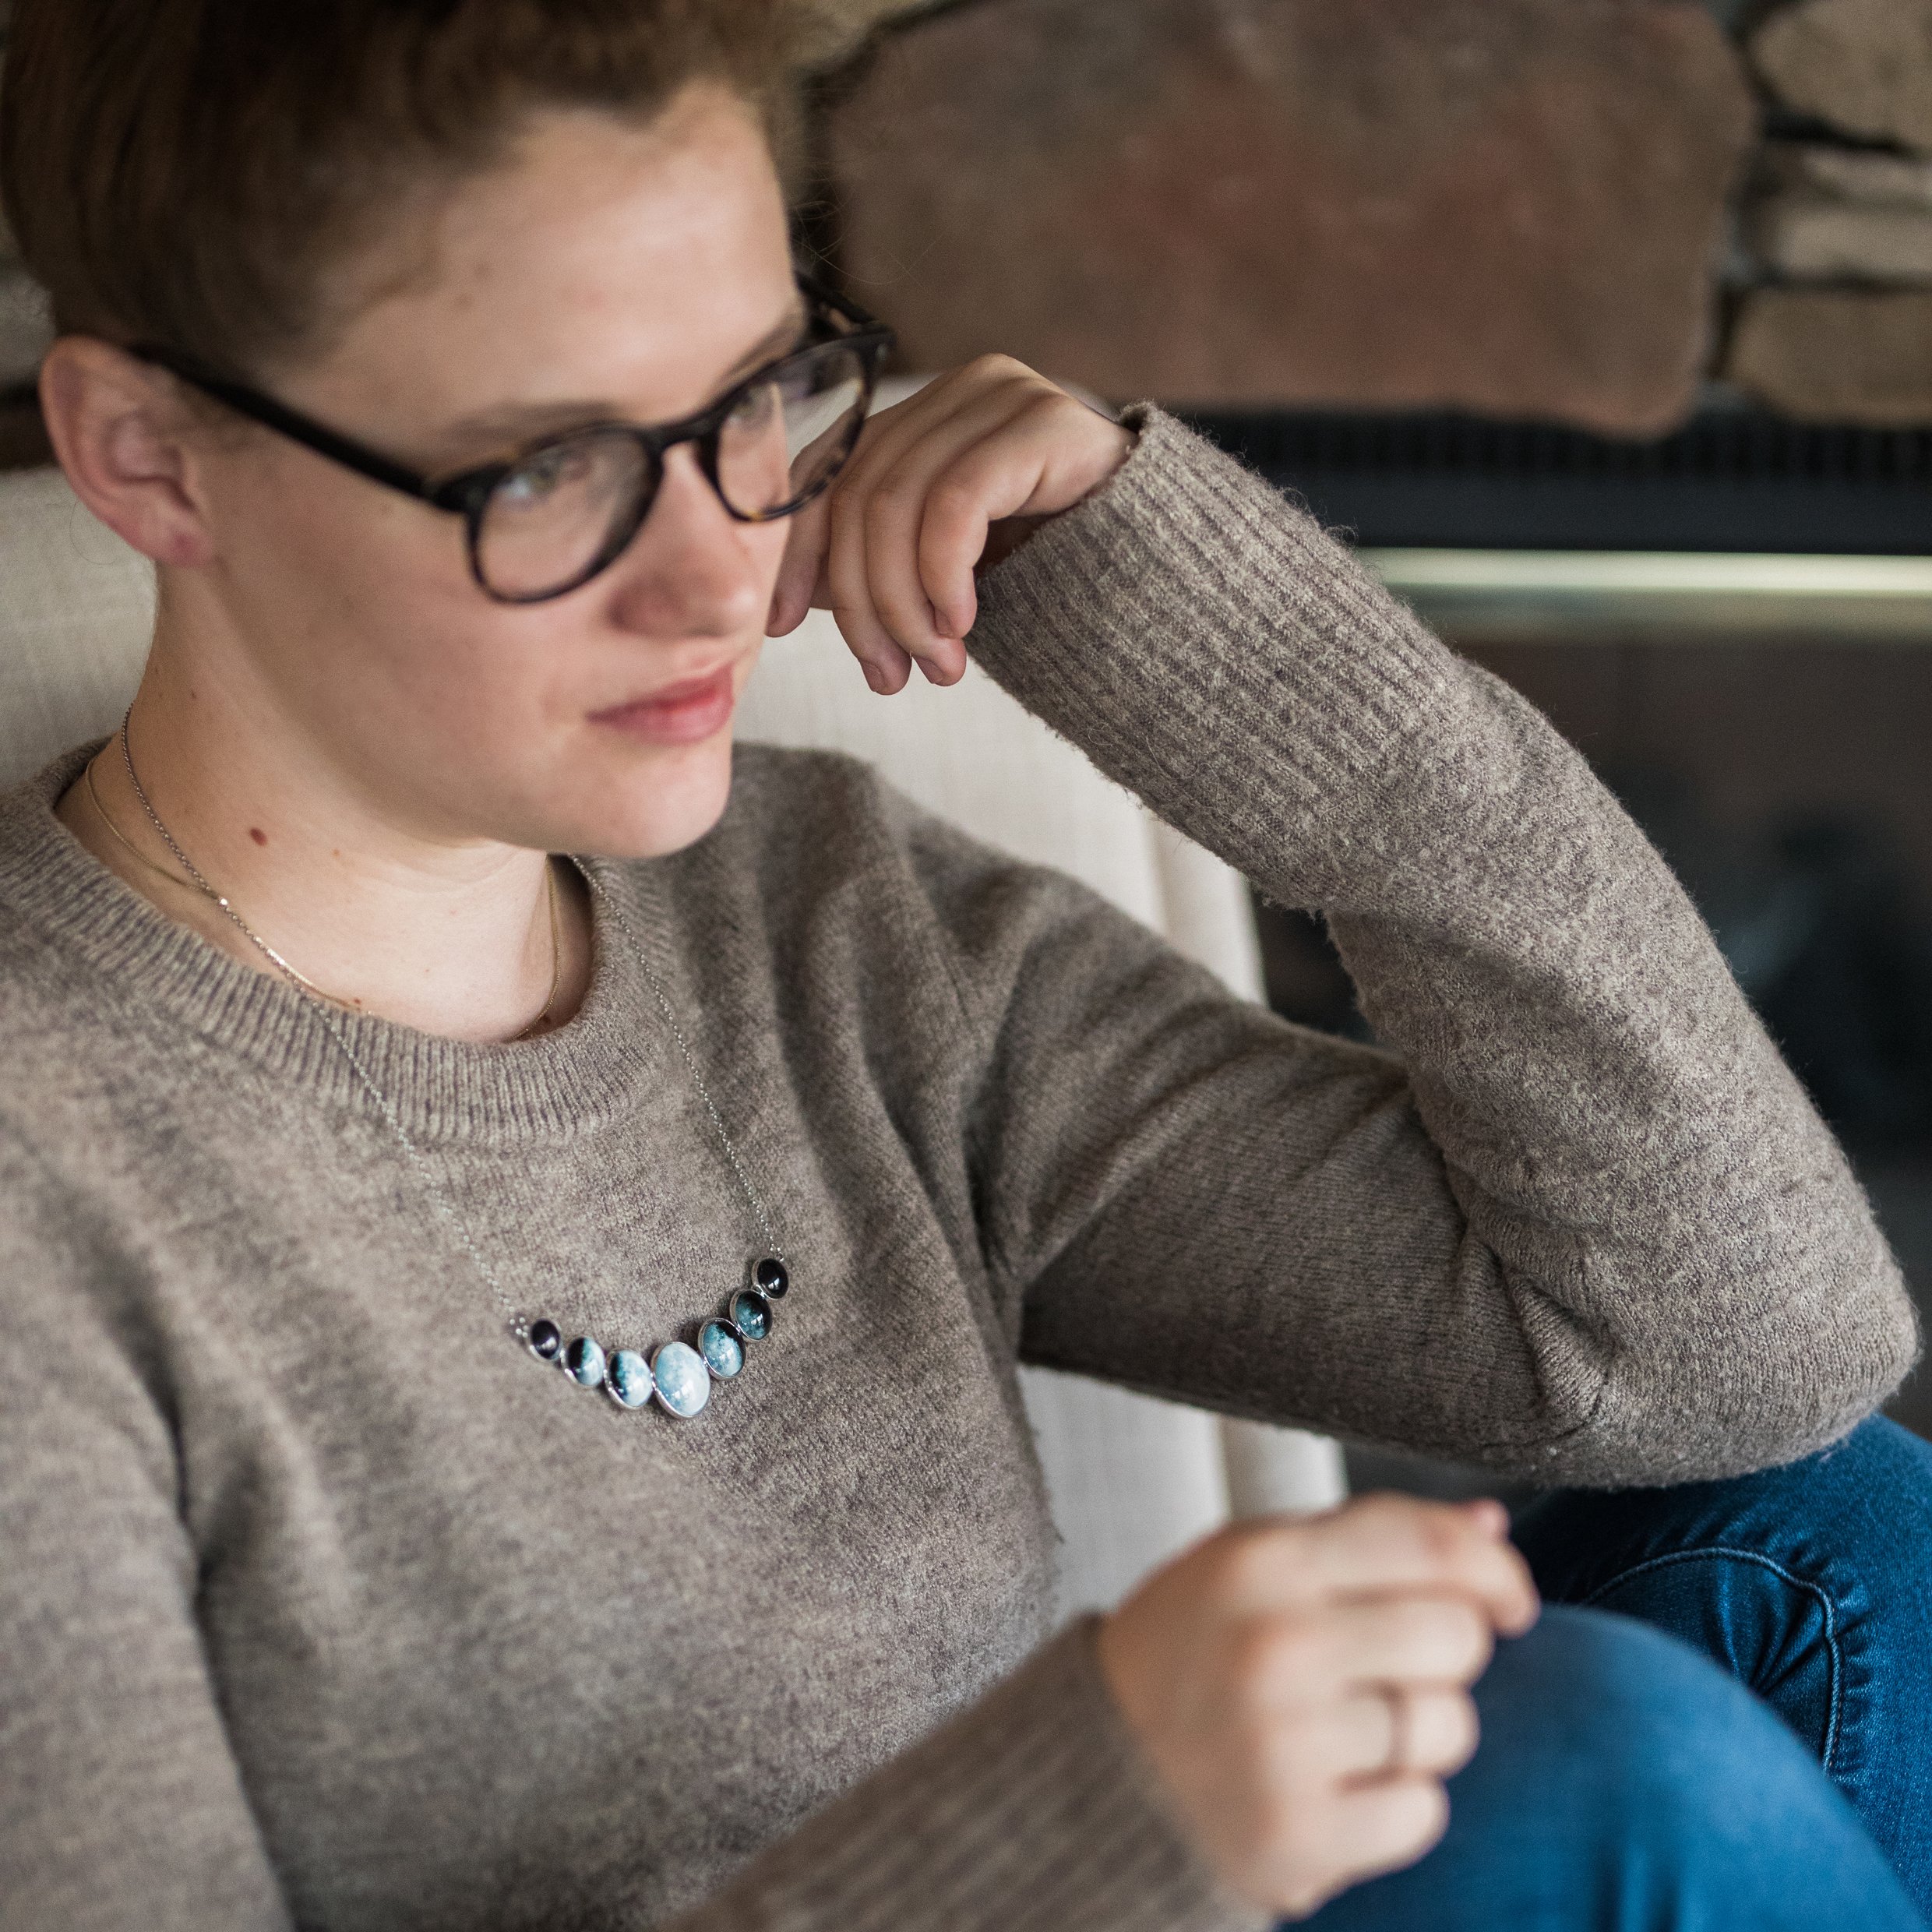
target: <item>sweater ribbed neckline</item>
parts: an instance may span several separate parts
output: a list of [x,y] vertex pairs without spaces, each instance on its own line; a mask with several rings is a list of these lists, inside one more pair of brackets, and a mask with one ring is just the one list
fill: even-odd
[[[308,1089],[321,1104],[370,1110],[369,1095],[312,1002],[287,982],[235,961],[155,907],[90,854],[54,814],[54,806],[105,739],[69,749],[0,799],[0,908],[10,909],[19,931],[0,944],[52,947],[84,972],[118,1010],[155,1033],[169,1028],[247,1061],[281,1084]],[[329,1010],[341,1033],[414,1140],[506,1143],[564,1137],[596,1126],[676,1068],[675,1048],[636,947],[592,894],[592,975],[583,1005],[568,1024],[532,1041],[499,1043],[460,1042],[375,1017]],[[619,902],[641,944],[660,934],[663,920],[653,866],[588,858],[578,861]]]

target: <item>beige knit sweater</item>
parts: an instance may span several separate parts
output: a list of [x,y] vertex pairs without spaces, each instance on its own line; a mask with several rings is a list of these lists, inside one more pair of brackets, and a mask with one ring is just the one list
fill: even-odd
[[[1539,1475],[1616,1483],[1737,1471],[1820,1444],[1868,1411],[1913,1359],[1914,1322],[1859,1190],[1669,874],[1570,749],[1511,692],[1444,651],[1296,510],[1155,411],[1123,471],[989,576],[973,648],[998,679],[1162,813],[1290,904],[1324,908],[1387,1052],[1304,1033],[1242,1004],[1074,883],[1010,862],[919,813],[850,761],[746,748],[724,822],[684,854],[597,869],[651,951],[795,1267],[773,1335],[696,1423],[621,1411],[516,1347],[488,1292],[311,1008],[167,920],[86,855],[50,813],[84,750],[0,801],[0,1918],[5,1932],[609,1929],[719,1932],[1200,1932],[1250,1925],[1182,1841],[1096,1673],[1090,1624],[1047,1641],[1052,1539],[1014,1382],[1015,1358]],[[532,1313],[630,1346],[682,1333],[739,1285],[758,1237],[631,947],[605,915],[581,1016],[534,1044],[467,1045],[359,1018],[350,1035],[467,1226]]]

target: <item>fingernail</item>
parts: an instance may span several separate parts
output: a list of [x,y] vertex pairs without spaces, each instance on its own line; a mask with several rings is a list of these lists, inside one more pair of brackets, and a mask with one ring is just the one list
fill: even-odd
[[862,668],[867,682],[875,693],[884,694],[883,674],[879,668],[869,661],[862,661]]
[[938,681],[934,666],[929,661],[922,658],[917,661],[922,675],[929,684],[936,684]]

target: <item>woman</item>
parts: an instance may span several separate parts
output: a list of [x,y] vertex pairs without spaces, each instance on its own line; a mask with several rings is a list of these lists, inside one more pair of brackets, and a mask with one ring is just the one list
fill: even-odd
[[[12,1346],[0,1372],[0,1927],[1239,1927],[1322,1908],[1338,1925],[1919,1923],[1892,1868],[1925,1891],[1909,1772],[1910,1609],[1870,1566],[1924,1562],[1925,1458],[1868,1413],[1913,1358],[1913,1320],[1859,1191],[1671,880],[1578,760],[1518,700],[1444,652],[1298,513],[1151,408],[1110,421],[1003,360],[957,371],[858,435],[879,334],[792,276],[772,147],[786,48],[766,9],[568,0],[262,9],[218,0],[19,0],[0,113],[7,212],[62,324],[41,390],[60,461],[86,504],[160,566],[153,653],[123,732],[62,758],[0,806],[0,1282]],[[1312,1523],[1245,1525],[1190,1553],[1111,1616],[1048,1636],[1050,1532],[1014,1379],[1018,1356],[1210,1402],[1475,1457],[1552,1482],[1708,1485],[1554,1504],[1539,1535],[1545,1583],[1595,1595],[1694,1577],[1750,1522],[1754,1559],[1808,1538],[1834,1613],[1868,1589],[1864,1676],[1778,1602],[1688,1586],[1652,1619],[1779,1634],[1779,1719],[1678,1643],[1592,1612],[1538,1612],[1500,1511],[1372,1499]],[[957,678],[968,648],[1029,706],[1281,900],[1324,908],[1391,1054],[1311,1037],[1240,1005],[1074,885],[984,851],[835,757],[730,749],[730,713],[759,648],[829,602],[875,689]],[[1864,1823],[1792,1735],[1817,1655],[1831,1664],[1828,1765]],[[1888,1483],[1884,1535],[1833,1506]]]

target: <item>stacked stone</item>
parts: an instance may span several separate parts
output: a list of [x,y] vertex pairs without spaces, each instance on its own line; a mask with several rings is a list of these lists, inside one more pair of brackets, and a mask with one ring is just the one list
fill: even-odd
[[1464,409],[1642,434],[1673,427],[1693,407],[1715,351],[1718,280],[1732,196],[1757,136],[1757,108],[1737,48],[1696,0],[978,0],[894,23],[871,40],[826,129],[839,259],[852,293],[897,326],[908,363],[931,368],[997,348],[1111,398],[1151,395],[1178,404]]
[[[837,256],[852,292],[898,326],[908,364],[932,368],[1000,348],[1109,397],[1151,395],[1182,404],[1465,409],[1641,435],[1673,427],[1694,407],[1717,353],[1718,277],[1734,196],[1747,183],[1735,266],[1746,284],[1721,372],[1772,406],[1805,418],[1932,422],[1932,0],[1785,0],[1766,18],[1754,0],[796,0],[812,64],[834,75],[820,140]],[[20,397],[49,337],[40,295],[0,230],[0,464],[19,460]],[[1751,75],[1782,112],[1761,146]],[[1756,20],[1744,58],[1724,27]]]
[[1751,65],[1790,125],[1807,130],[1767,143],[1743,213],[1743,234],[1756,283],[1741,302],[1725,372],[1752,394],[1786,413],[1815,419],[1890,425],[1932,422],[1932,0],[1795,0],[1765,19],[1749,42]]

